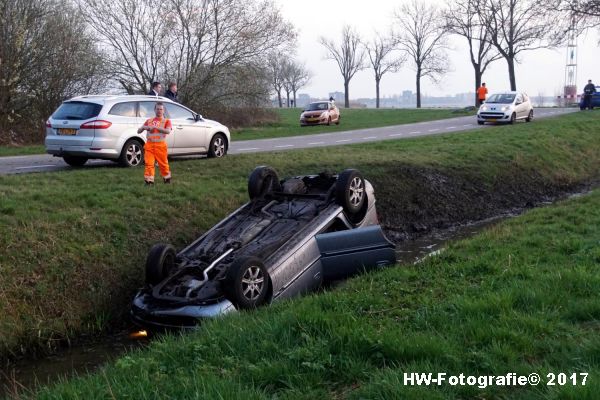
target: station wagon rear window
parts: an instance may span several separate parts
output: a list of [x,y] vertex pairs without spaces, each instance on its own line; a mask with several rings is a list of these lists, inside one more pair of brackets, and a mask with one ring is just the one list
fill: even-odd
[[98,116],[102,108],[101,104],[92,103],[88,102],[75,102],[64,102],[52,116],[54,119],[65,120],[85,120],[96,117]]

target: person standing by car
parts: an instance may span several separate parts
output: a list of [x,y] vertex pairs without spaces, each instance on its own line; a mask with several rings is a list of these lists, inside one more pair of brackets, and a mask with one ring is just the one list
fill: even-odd
[[486,83],[482,83],[480,87],[477,90],[477,106],[480,106],[485,102],[487,94],[488,94],[488,90],[486,86]]
[[155,166],[155,161],[158,163],[161,175],[166,184],[171,183],[171,175],[167,157],[167,151],[166,136],[172,132],[172,125],[170,120],[164,117],[164,104],[158,101],[155,105],[155,117],[147,120],[142,127],[138,128],[138,135],[147,130],[147,142],[144,147],[144,154],[145,164],[144,179],[146,184],[150,185],[154,184]]
[[165,93],[165,97],[175,102],[179,103],[177,96],[178,91],[176,82],[170,82],[167,90]]
[[162,84],[159,82],[153,82],[151,86],[151,89],[148,95],[155,96],[159,96],[161,91],[162,91]]
[[593,84],[591,78],[589,81],[588,79],[588,83],[584,88],[584,105],[583,109],[589,108],[588,109],[590,110],[594,109],[593,108],[592,101],[592,97],[595,92],[596,94],[596,89],[594,84]]

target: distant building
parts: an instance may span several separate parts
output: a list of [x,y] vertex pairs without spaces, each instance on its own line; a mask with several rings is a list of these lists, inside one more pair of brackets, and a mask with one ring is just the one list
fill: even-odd
[[345,100],[345,94],[342,92],[336,92],[338,91],[329,93],[329,98],[333,97],[336,103],[343,103]]
[[297,107],[304,107],[307,105],[311,102],[311,99],[310,95],[303,93],[301,93],[297,95]]

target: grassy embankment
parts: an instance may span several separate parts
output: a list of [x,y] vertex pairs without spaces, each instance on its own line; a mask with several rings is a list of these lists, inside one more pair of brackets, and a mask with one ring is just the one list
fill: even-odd
[[[302,109],[292,108],[290,109],[272,109],[279,121],[262,126],[236,129],[232,129],[232,140],[244,140],[281,137],[339,131],[404,124],[463,116],[468,114],[460,110],[438,109],[378,109],[341,109],[343,121],[339,126],[317,126],[301,128],[299,124],[299,116]],[[0,157],[7,156],[39,154],[45,154],[45,148],[42,144],[31,146],[0,146]]]
[[466,112],[462,110],[440,109],[340,109],[341,121],[339,125],[301,127],[298,120],[303,109],[299,108],[281,109],[275,109],[279,117],[279,122],[258,127],[246,128],[233,130],[232,140],[244,140],[281,137],[303,135],[319,133],[333,132],[387,126],[413,123],[458,117],[469,115],[474,115],[474,112]]
[[193,160],[172,162],[174,184],[147,188],[142,184],[142,169],[123,169],[115,167],[89,168],[59,172],[0,177],[0,272],[0,355],[54,345],[59,339],[76,337],[82,333],[99,333],[124,312],[136,287],[142,283],[145,254],[154,242],[170,242],[180,248],[246,201],[246,177],[256,165],[269,164],[277,168],[282,176],[316,172],[328,168],[339,170],[350,166],[360,168],[377,189],[379,214],[384,226],[405,233],[421,232],[427,227],[490,216],[499,210],[517,206],[597,178],[600,170],[600,138],[595,129],[597,118],[591,113],[464,133],[352,146],[226,157],[222,160]]
[[29,145],[27,146],[0,146],[0,157],[11,156],[27,155],[40,154],[45,154],[45,147],[42,145]]
[[[148,349],[128,354],[94,375],[70,381],[38,393],[40,399],[120,398],[321,399],[453,399],[457,398],[506,399],[597,399],[600,388],[600,299],[597,294],[600,283],[600,190],[591,195],[532,211],[525,215],[497,225],[474,238],[453,244],[448,250],[419,264],[391,268],[352,279],[334,290],[266,308],[207,322],[196,333],[157,340]],[[404,386],[404,372],[462,374],[475,376],[537,373],[543,378],[539,386],[507,387],[492,386],[485,388],[452,386],[447,383],[428,387]],[[547,373],[566,373],[569,379],[564,385],[547,386]],[[584,387],[582,373],[589,373]],[[570,379],[576,373],[577,387]]]

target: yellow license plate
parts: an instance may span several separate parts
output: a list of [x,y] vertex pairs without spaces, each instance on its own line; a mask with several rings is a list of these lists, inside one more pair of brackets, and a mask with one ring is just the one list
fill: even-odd
[[489,119],[487,120],[491,122],[495,122],[498,120],[495,118],[491,119]]
[[59,128],[58,130],[58,134],[61,135],[76,135],[77,133],[77,129],[65,128]]

